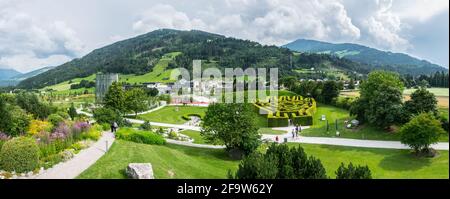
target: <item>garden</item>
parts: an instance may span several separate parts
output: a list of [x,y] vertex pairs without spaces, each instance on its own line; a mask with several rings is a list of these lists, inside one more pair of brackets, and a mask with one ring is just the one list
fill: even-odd
[[83,149],[87,148],[100,138],[103,130],[100,125],[91,125],[86,118],[75,114],[73,106],[68,109],[63,109],[55,107],[40,101],[36,95],[29,93],[23,93],[16,95],[0,95],[1,102],[0,106],[2,113],[0,124],[0,178],[29,177],[36,175],[57,164],[69,160]]
[[264,100],[257,100],[254,104],[256,110],[259,114],[266,115],[267,119],[268,127],[286,127],[291,124],[288,123],[291,119],[293,124],[299,124],[303,126],[308,126],[313,125],[313,116],[316,111],[316,101],[312,98],[305,98],[301,96],[280,96],[276,98],[272,96]]

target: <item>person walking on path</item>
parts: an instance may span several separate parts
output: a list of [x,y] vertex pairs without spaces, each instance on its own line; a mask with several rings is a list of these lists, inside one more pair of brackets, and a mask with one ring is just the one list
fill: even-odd
[[278,135],[277,137],[276,135],[275,140],[278,144],[279,140]]
[[292,131],[292,137],[294,140],[295,136],[295,128],[293,128]]
[[297,125],[298,128],[296,136],[298,137],[302,130],[302,127],[300,123],[298,127]]
[[295,136],[298,137],[298,133],[299,129],[298,123],[295,128]]
[[114,133],[117,132],[118,125],[115,121],[113,124]]
[[113,121],[110,125],[111,131],[111,133],[114,133],[114,123]]

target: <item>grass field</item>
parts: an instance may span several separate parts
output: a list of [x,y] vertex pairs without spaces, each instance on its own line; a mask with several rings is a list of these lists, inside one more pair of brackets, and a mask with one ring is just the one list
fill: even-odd
[[[449,97],[449,88],[428,88],[427,90],[431,92],[437,96],[445,97]],[[415,91],[416,90],[418,89],[406,89],[403,94],[405,95],[409,95]]]
[[286,131],[276,130],[274,130],[270,128],[260,128],[258,131],[258,133],[263,134],[275,135],[279,135],[286,134]]
[[[204,116],[205,113],[207,109],[206,107],[188,106],[168,106],[153,112],[146,114],[137,116],[139,117],[137,118],[144,120],[148,120],[152,122],[157,122],[175,124],[183,124],[187,122],[187,121],[182,118],[183,115],[190,113],[194,114],[198,114],[202,116]],[[178,107],[178,112],[177,110]]]
[[200,132],[191,130],[186,130],[179,132],[184,135],[188,136],[193,139],[194,139],[193,143],[198,144],[207,144],[205,139],[201,136]]
[[168,66],[169,63],[177,56],[181,54],[181,52],[173,52],[171,53],[165,54],[158,62],[154,67],[151,72],[147,73],[143,75],[120,75],[119,81],[123,82],[132,83],[130,84],[138,83],[138,84],[146,82],[161,82],[165,83],[169,82],[173,82],[176,80],[170,80],[170,76],[172,71],[172,69],[168,70],[166,70]]
[[[318,104],[318,109],[314,117],[314,125],[310,128],[302,131],[301,135],[305,136],[318,137],[336,137],[336,129],[335,124],[336,118],[338,121],[338,129],[341,138],[365,139],[370,140],[400,140],[400,135],[397,133],[387,132],[371,126],[363,125],[355,129],[348,129],[344,128],[344,121],[346,120],[350,121],[351,119],[348,111],[343,109],[327,105]],[[320,119],[322,115],[325,115],[329,122],[329,130],[327,131],[326,125],[326,121],[321,121]],[[448,134],[444,134],[440,137],[440,141],[448,142]]]
[[[319,158],[326,169],[328,176],[335,178],[335,171],[343,161],[345,165],[352,161],[353,164],[366,165],[371,169],[372,175],[373,178],[384,179],[417,179],[415,178],[433,179],[438,178],[445,179],[449,179],[449,156],[448,151],[440,151],[439,157],[433,158],[418,158],[413,155],[407,150],[377,149],[347,147],[320,145],[301,144],[307,154]],[[299,144],[290,144],[294,146]]]
[[[126,178],[125,169],[129,163],[152,163],[154,174],[156,179],[167,178],[200,179],[226,178],[228,169],[235,171],[240,161],[230,160],[224,150],[220,149],[205,149],[173,145],[152,145],[140,144],[119,140],[117,140],[110,149],[108,153],[101,158],[92,166],[81,174],[78,178],[85,179],[121,179]],[[302,146],[308,155],[312,155],[320,159],[326,170],[328,175],[333,178],[336,170],[341,162],[347,163],[350,161],[355,164],[368,165],[372,172],[373,178],[404,178],[408,179],[413,178],[436,178],[449,179],[449,172],[448,151],[440,151],[440,155],[434,159],[422,158],[416,158],[407,150],[374,149],[302,144]],[[295,146],[298,144],[289,144]]]
[[[449,108],[449,89],[447,88],[428,88],[428,90],[434,94],[435,94],[436,98],[438,101],[438,106],[441,107],[445,108]],[[359,91],[344,91],[339,95],[343,96],[348,97],[358,97],[359,95]],[[403,94],[404,95],[404,99],[405,101],[410,99],[410,94],[416,90],[414,89],[406,89]]]
[[238,161],[234,161],[228,158],[227,154],[222,149],[205,149],[181,146],[168,144],[163,146],[140,144],[119,140],[117,140],[110,149],[110,151],[87,170],[82,173],[78,178],[125,178],[125,169],[129,163],[141,163],[148,162],[152,164],[155,178],[184,178],[188,179],[197,178],[226,178],[228,169],[237,170]]

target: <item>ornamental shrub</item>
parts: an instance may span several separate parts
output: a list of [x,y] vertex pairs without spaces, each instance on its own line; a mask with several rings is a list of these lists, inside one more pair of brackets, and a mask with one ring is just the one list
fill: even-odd
[[342,162],[340,166],[341,167],[339,167],[335,173],[336,173],[336,179],[372,179],[371,172],[368,166],[358,166],[360,165],[355,166],[354,167],[352,163],[350,163],[347,168]]
[[28,131],[30,135],[36,135],[37,133],[44,132],[50,132],[52,130],[53,126],[50,122],[46,121],[38,120],[32,120],[30,123],[29,130],[30,131]]
[[142,130],[151,131],[152,129],[150,122],[147,120],[142,124],[141,124],[139,128]]
[[150,131],[144,131],[136,130],[129,128],[120,128],[116,133],[116,138],[129,141],[136,142],[136,143],[153,144],[160,145],[165,144],[165,140],[162,136],[157,134]]
[[58,114],[50,114],[48,117],[48,121],[54,126],[58,126],[59,124],[60,123],[64,121],[64,118],[62,117]]
[[31,171],[35,169],[39,166],[39,149],[37,145],[35,140],[31,138],[22,137],[18,137],[10,140],[5,143],[2,148],[0,154],[0,166],[2,170],[9,171],[15,171],[20,173],[25,172]]

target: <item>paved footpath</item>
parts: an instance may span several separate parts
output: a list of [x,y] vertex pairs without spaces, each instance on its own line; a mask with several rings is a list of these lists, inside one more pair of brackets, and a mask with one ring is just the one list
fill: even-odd
[[[288,142],[298,143],[317,144],[331,145],[344,146],[354,147],[373,148],[398,149],[411,149],[407,146],[398,141],[390,141],[368,140],[355,139],[341,138],[315,137],[310,137],[300,136],[294,139],[292,138],[292,134],[290,133],[294,127],[285,127],[281,128],[272,128],[278,130],[283,130],[288,132],[282,135],[278,135],[279,142],[283,142],[286,137]],[[449,150],[449,142],[440,142],[436,144],[430,146],[437,150]],[[275,140],[276,135],[263,135],[262,139]],[[309,128],[310,127],[305,127],[301,129]]]
[[[282,130],[288,132],[282,135],[278,135],[279,139],[279,142],[283,142],[284,138],[288,138],[288,142],[298,143],[317,144],[344,146],[355,147],[374,148],[397,149],[410,149],[410,147],[402,144],[398,141],[391,141],[369,140],[354,139],[342,138],[314,137],[309,137],[299,136],[298,138],[292,139],[291,131],[295,127],[284,127],[280,128],[272,128],[275,130]],[[150,122],[152,125],[166,127],[184,129],[199,131],[201,130],[201,127],[182,125],[171,124],[154,122]],[[449,150],[449,142],[440,142],[436,144],[430,146],[437,150]],[[261,139],[273,140],[274,142],[277,135],[263,135]],[[126,119],[131,122],[141,124],[145,121],[133,119]],[[302,128],[304,129],[310,128],[306,126]]]
[[95,143],[90,147],[81,151],[77,154],[71,159],[65,162],[62,162],[45,171],[41,174],[33,178],[37,179],[73,179],[75,178],[92,165],[101,157],[106,153],[113,143],[115,139],[112,133],[108,132],[103,132],[102,137]]

